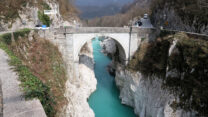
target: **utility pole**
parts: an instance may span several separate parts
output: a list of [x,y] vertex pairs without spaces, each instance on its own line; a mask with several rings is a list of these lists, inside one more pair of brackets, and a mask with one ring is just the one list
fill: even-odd
[[131,41],[132,30],[132,26],[130,26],[129,39],[129,50],[128,61],[130,61],[130,53]]

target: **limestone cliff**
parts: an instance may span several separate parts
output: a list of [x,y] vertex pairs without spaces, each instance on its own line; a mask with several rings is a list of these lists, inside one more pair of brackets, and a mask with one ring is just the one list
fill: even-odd
[[120,96],[122,103],[134,107],[135,113],[141,117],[145,117],[149,116],[156,117],[185,117],[206,116],[207,114],[206,110],[207,106],[206,100],[208,99],[206,95],[207,90],[205,89],[207,82],[208,71],[207,65],[208,46],[207,37],[201,37],[199,36],[181,33],[174,34],[166,32],[161,32],[161,33],[156,40],[150,42],[143,40],[134,56],[127,66],[116,63],[116,83],[120,91]]
[[[78,20],[76,13],[77,13],[74,7],[66,0],[37,0],[33,1],[21,0],[14,1],[10,0],[6,1],[1,1],[0,6],[0,11],[1,9],[0,16],[0,31],[9,30],[15,30],[23,28],[35,28],[36,25],[41,24],[49,24],[50,26],[55,28],[61,26],[67,26],[74,25],[73,22],[74,20]],[[44,10],[53,10],[57,12],[57,14],[45,15],[43,13]],[[73,9],[75,10],[70,10]]]
[[[126,70],[121,66],[117,66],[116,76],[115,80],[117,85],[120,90],[120,97],[122,101],[122,104],[125,104],[135,108],[134,109],[135,113],[141,117],[150,117],[148,116],[155,117],[194,117],[194,113],[189,112],[185,112],[184,110],[179,109],[175,110],[171,108],[171,104],[174,100],[175,99],[173,95],[167,90],[166,89],[162,89],[162,85],[163,81],[159,78],[155,76],[151,76],[147,77],[140,72],[133,72]],[[154,79],[152,80],[149,79]]]
[[[145,113],[150,116],[154,116],[159,115],[163,117],[190,117],[199,115],[202,116],[208,115],[206,111],[207,105],[206,101],[207,99],[206,95],[207,89],[201,90],[206,87],[207,79],[207,62],[208,46],[207,37],[203,37],[185,34],[181,33],[173,34],[167,34],[167,32],[160,35],[158,39],[154,42],[143,42],[128,65],[127,71],[117,70],[117,83],[121,90],[121,96],[124,103],[128,103],[135,108],[135,110],[140,116],[144,116]],[[135,93],[122,94],[128,92],[126,91]],[[118,81],[127,81],[123,83]],[[135,97],[129,99],[127,97]],[[122,87],[128,87],[127,89]]]
[[95,77],[94,70],[94,69],[93,50],[91,42],[87,42],[81,50],[80,54],[80,58],[78,68],[74,68],[79,70],[79,75],[80,76],[71,78],[67,81],[66,86],[67,90],[66,94],[65,94],[69,101],[69,105],[68,103],[66,114],[67,112],[67,116],[74,117],[93,117],[95,116],[93,110],[90,108],[88,103],[87,100],[91,94],[92,93],[96,90],[97,81]]

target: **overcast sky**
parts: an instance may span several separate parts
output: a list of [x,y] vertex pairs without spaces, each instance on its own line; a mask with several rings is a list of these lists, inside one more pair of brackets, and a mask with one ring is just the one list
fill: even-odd
[[120,4],[124,4],[134,1],[132,0],[75,0],[76,2],[75,1],[76,5],[81,6],[96,6],[94,5],[99,6],[105,6],[109,4],[115,3]]

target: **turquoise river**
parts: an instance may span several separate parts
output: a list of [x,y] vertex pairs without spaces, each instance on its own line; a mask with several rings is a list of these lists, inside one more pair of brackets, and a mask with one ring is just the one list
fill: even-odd
[[93,45],[93,52],[95,64],[95,75],[97,79],[98,84],[97,85],[97,89],[90,97],[88,101],[88,102],[90,106],[93,110],[95,114],[96,117],[136,117],[136,115],[134,113],[133,108],[131,108],[127,106],[121,104],[121,100],[119,98],[119,91],[116,86],[115,83],[114,77],[109,74],[106,69],[107,65],[111,62],[111,59],[110,59],[102,53],[101,54],[101,49],[100,42],[97,38],[92,41]]

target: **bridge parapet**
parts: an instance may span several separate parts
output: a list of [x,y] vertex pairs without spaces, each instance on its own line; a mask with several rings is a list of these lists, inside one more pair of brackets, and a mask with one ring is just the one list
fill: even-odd
[[[59,28],[55,30],[57,30],[56,32],[60,34],[67,33],[65,34],[84,33],[130,33],[130,27],[65,27],[63,28]],[[153,29],[148,28],[144,28],[132,27],[132,29],[131,33],[138,33],[140,32],[152,30]]]

